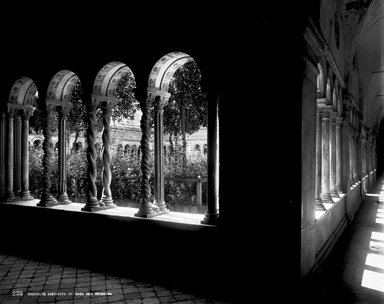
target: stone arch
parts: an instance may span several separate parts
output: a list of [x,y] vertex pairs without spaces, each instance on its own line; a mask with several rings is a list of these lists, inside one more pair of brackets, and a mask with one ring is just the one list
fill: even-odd
[[151,71],[148,82],[148,92],[158,96],[160,92],[164,93],[168,93],[169,85],[175,72],[182,66],[186,63],[194,60],[192,57],[185,53],[181,52],[172,52],[167,54],[157,61]]
[[[116,91],[118,85],[122,78],[128,75],[131,82],[135,80],[134,76],[130,68],[123,63],[116,61],[112,61],[105,65],[98,71],[93,84],[92,95],[92,99],[88,109],[88,127],[87,132],[88,148],[87,152],[88,166],[88,175],[87,179],[88,187],[88,197],[86,205],[82,210],[87,211],[92,211],[105,208],[117,207],[113,202],[110,185],[112,177],[111,167],[110,136],[111,112],[118,102]],[[104,127],[102,136],[103,146],[103,153],[102,157],[103,161],[102,179],[103,187],[101,201],[99,202],[97,198],[96,175],[97,177],[96,158],[96,150],[95,146],[96,138],[96,115],[97,107],[100,107],[102,111],[103,127]]]
[[116,96],[116,89],[118,84],[122,77],[128,73],[134,80],[134,75],[130,68],[126,64],[116,61],[114,61],[107,64],[100,69],[94,81],[92,97],[96,99],[101,102],[105,101],[110,102],[117,101]]
[[70,102],[70,98],[73,90],[76,84],[79,80],[78,76],[74,72],[67,70],[61,70],[53,76],[48,87],[46,97],[47,95],[47,102],[53,102],[53,104],[57,106],[61,106],[65,103]]
[[[66,127],[67,115],[72,106],[71,101],[71,97],[76,84],[80,81],[77,75],[73,72],[69,70],[61,70],[52,77],[47,88],[45,104],[46,102],[46,124],[44,130],[44,141],[43,145],[44,153],[43,163],[44,169],[43,190],[41,199],[38,205],[44,207],[59,204],[66,204],[70,203],[67,193],[66,145]],[[59,144],[58,171],[58,198],[56,201],[50,193],[52,164],[51,163],[52,149],[50,145],[52,140],[52,137],[50,129],[52,128],[52,116],[56,111],[59,113],[58,126],[58,140]]]
[[9,97],[9,102],[13,104],[22,105],[30,105],[34,107],[38,107],[37,106],[36,100],[38,96],[38,91],[36,85],[33,80],[27,77],[21,77],[13,84]]
[[127,143],[124,147],[124,156],[127,156],[129,153],[130,149],[130,145],[128,144]]
[[[28,200],[32,199],[29,190],[29,143],[28,139],[29,133],[29,118],[33,113],[37,104],[38,92],[36,85],[32,79],[28,77],[21,77],[14,82],[10,91],[7,106],[7,119],[8,127],[7,152],[4,147],[1,151],[2,156],[0,158],[2,161],[1,167],[7,167],[7,179],[1,178],[1,189],[7,189],[5,196],[7,200],[12,200],[17,197],[23,200]],[[1,136],[5,139],[5,133],[2,129]],[[5,179],[7,184],[5,188]],[[7,154],[7,159],[4,158]]]

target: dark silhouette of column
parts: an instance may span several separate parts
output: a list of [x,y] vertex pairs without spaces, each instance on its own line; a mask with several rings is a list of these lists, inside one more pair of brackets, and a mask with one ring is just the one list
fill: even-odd
[[92,100],[90,104],[88,104],[88,116],[87,139],[88,146],[87,151],[87,158],[88,162],[87,175],[87,184],[88,192],[86,205],[81,209],[84,211],[93,211],[99,209],[100,206],[97,197],[96,179],[97,175],[97,169],[96,165],[97,153],[95,145],[96,141],[96,112],[98,103],[96,101]]
[[63,204],[71,204],[70,200],[68,199],[67,190],[67,174],[66,151],[66,136],[67,132],[66,128],[67,118],[69,110],[67,107],[62,106],[58,112],[59,113],[58,122],[58,135],[59,139],[58,162],[58,203]]
[[214,103],[212,99],[211,102],[208,102],[208,150],[207,148],[208,174],[207,180],[208,188],[208,196],[207,209],[203,220],[202,221],[203,224],[216,224],[218,220],[219,216],[218,212],[219,194],[219,152],[218,129],[219,125],[218,108],[218,99]]
[[45,120],[45,124],[43,132],[44,137],[43,148],[44,153],[43,162],[44,171],[43,182],[43,188],[40,202],[36,206],[47,207],[57,205],[57,201],[53,197],[50,192],[51,190],[51,178],[52,166],[51,162],[52,152],[51,147],[52,137],[51,133],[52,127],[52,117],[55,106],[46,103]]
[[165,213],[169,212],[166,206],[164,199],[164,165],[163,126],[163,108],[165,104],[169,101],[163,97],[158,96],[155,100],[154,109],[155,136],[154,141],[155,150],[154,154],[155,160],[154,189],[155,203],[161,213]]
[[15,112],[14,109],[10,108],[9,110],[8,108],[7,119],[8,126],[7,149],[7,165],[6,188],[6,197],[7,201],[11,201],[15,199],[13,184],[14,178],[13,171],[14,173],[14,116]]
[[21,126],[22,122],[21,121],[20,111],[15,112],[14,123],[14,194],[16,198],[20,198],[21,196],[21,140],[22,142],[21,135]]
[[6,178],[5,173],[6,164],[5,159],[6,136],[6,116],[4,112],[0,112],[0,200],[4,200],[6,191],[5,182]]
[[33,114],[33,110],[29,109],[24,109],[22,116],[22,134],[21,157],[22,161],[21,166],[21,200],[33,200],[33,198],[30,194],[29,187],[29,144],[28,140],[29,132],[29,117]]
[[108,104],[107,105],[103,105],[102,109],[103,117],[103,125],[104,127],[102,136],[103,146],[103,170],[102,174],[103,180],[103,188],[102,193],[101,204],[107,207],[116,207],[113,201],[110,186],[112,177],[111,166],[110,143],[110,129],[111,117],[112,105]]
[[321,188],[322,166],[322,114],[323,116],[322,110],[318,108],[317,110],[316,133],[316,166],[315,189],[315,210],[325,210],[325,208],[321,200]]

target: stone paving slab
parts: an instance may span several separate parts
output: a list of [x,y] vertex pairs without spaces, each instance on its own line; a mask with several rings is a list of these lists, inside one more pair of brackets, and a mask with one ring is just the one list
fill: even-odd
[[228,302],[207,298],[203,298],[196,295],[188,294],[175,289],[171,289],[164,286],[152,285],[147,283],[134,280],[91,271],[86,269],[68,267],[29,260],[25,258],[9,255],[0,254],[0,303],[9,304],[40,303],[79,303],[83,304],[90,303],[139,303],[143,304],[170,303],[181,303],[185,304],[190,303],[196,304],[201,303],[206,303],[229,304]]

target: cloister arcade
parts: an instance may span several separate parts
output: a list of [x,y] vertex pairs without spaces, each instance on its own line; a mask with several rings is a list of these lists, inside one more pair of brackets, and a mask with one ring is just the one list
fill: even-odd
[[[29,132],[29,118],[37,107],[43,105],[44,123],[42,148],[44,153],[43,159],[44,173],[44,185],[38,207],[49,207],[71,203],[67,196],[66,156],[68,152],[66,140],[67,136],[67,122],[68,114],[72,107],[71,95],[77,83],[82,81],[74,72],[69,70],[61,70],[52,77],[47,89],[44,102],[37,103],[38,90],[45,90],[37,87],[33,80],[27,77],[23,77],[17,80],[12,87],[7,105],[7,113],[1,113],[0,154],[1,167],[0,178],[0,197],[7,202],[34,200],[29,191],[29,145],[41,146],[41,139],[36,136],[31,143],[28,138]],[[163,110],[170,96],[169,85],[175,72],[187,62],[193,61],[193,57],[181,52],[172,52],[163,56],[154,66],[149,76],[146,100],[139,101],[142,114],[140,126],[142,133],[140,145],[117,145],[119,153],[133,153],[141,158],[142,177],[141,182],[142,197],[139,209],[135,215],[139,217],[152,217],[170,212],[164,200],[164,179]],[[96,75],[92,88],[92,96],[84,97],[87,110],[86,151],[88,164],[87,175],[87,201],[82,210],[90,212],[115,208],[110,187],[112,178],[110,145],[111,141],[111,112],[117,104],[116,89],[122,77],[127,76],[134,80],[134,75],[130,68],[122,62],[112,61],[102,67]],[[208,174],[209,202],[203,223],[215,224],[218,218],[217,169],[217,139],[216,119],[210,119],[208,131],[208,148],[204,147],[204,152],[208,151]],[[154,114],[154,194],[155,200],[150,202],[151,192],[149,181],[152,173],[149,166],[150,156],[150,140],[151,134],[150,115]],[[57,198],[51,195],[52,152],[55,148],[58,152],[58,179],[59,187]],[[96,156],[102,154],[103,167],[102,178],[103,187],[101,199],[97,200],[96,175]],[[96,126],[96,110],[102,110],[102,143],[97,141]],[[58,126],[57,143],[52,141],[52,115],[58,115]],[[83,150],[83,144],[80,140],[76,149]]]

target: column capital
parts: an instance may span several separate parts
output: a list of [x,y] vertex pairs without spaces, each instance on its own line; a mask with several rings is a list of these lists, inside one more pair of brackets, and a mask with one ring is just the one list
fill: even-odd
[[33,108],[25,108],[24,110],[23,108],[22,114],[22,118],[23,120],[27,120],[32,116],[35,109]]

